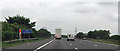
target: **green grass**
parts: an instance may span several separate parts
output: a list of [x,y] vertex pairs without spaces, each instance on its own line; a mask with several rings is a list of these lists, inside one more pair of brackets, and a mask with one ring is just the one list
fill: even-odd
[[100,40],[96,39],[90,39],[90,41],[98,42],[111,44],[120,45],[118,42],[119,41],[114,41],[106,40],[102,40],[98,39]]
[[45,39],[48,39],[46,38],[38,38],[38,40],[26,40],[22,42],[9,43],[4,43],[3,41],[2,46],[2,48],[6,48],[15,46],[27,43],[38,41]]

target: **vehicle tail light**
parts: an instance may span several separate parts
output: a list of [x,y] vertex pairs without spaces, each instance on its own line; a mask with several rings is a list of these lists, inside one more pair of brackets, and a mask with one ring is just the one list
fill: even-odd
[[57,36],[54,37],[57,38]]

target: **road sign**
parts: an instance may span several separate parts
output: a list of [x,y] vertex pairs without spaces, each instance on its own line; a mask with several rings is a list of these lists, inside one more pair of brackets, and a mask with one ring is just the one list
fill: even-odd
[[22,30],[23,35],[24,34],[28,34],[32,33],[32,30]]

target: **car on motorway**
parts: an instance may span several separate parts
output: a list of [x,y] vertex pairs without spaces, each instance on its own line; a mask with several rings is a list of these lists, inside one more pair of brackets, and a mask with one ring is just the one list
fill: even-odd
[[75,39],[75,35],[73,34],[67,34],[67,41],[71,40],[74,41]]

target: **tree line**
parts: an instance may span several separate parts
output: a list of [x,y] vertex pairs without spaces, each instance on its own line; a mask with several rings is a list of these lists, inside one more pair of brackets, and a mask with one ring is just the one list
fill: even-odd
[[[24,16],[17,15],[12,17],[8,16],[9,17],[4,19],[6,19],[6,21],[0,22],[1,24],[2,22],[2,40],[4,41],[8,40],[19,39],[19,29],[23,29],[21,30],[26,29],[32,30],[32,34],[30,34],[31,39],[32,38],[36,38],[37,36],[37,38],[50,37],[51,35],[51,31],[50,33],[47,29],[43,28],[39,29],[38,31],[34,28],[33,27],[35,26],[36,22],[30,22],[30,19],[29,18],[25,18]],[[114,35],[110,37],[109,34],[110,36],[110,31],[108,30],[95,30],[93,31],[89,31],[87,34],[82,32],[77,33],[76,38],[82,38],[86,37],[86,38],[101,39],[109,39],[120,40],[120,35]],[[25,36],[22,36],[22,38],[28,38],[29,35],[25,34],[21,34]],[[64,35],[63,37],[65,37]]]
[[116,35],[110,36],[110,31],[108,30],[93,30],[95,31],[90,31],[87,33],[85,33],[81,32],[77,33],[76,38],[86,38],[99,39],[107,39],[120,40],[120,35]]
[[[42,28],[39,30],[38,31],[34,28],[32,27],[34,27],[36,22],[30,22],[30,19],[29,18],[25,18],[24,16],[17,15],[12,17],[8,16],[8,18],[4,18],[7,20],[0,23],[2,23],[2,40],[4,41],[8,40],[19,39],[19,29],[23,29],[21,30],[25,29],[29,30],[27,29],[32,30],[32,34],[28,35],[26,34],[22,34],[22,38],[25,38],[29,36],[32,38],[39,37],[50,37],[51,33],[46,29]],[[23,37],[23,35],[24,35],[24,36]]]

